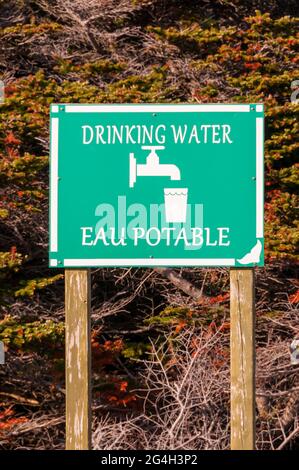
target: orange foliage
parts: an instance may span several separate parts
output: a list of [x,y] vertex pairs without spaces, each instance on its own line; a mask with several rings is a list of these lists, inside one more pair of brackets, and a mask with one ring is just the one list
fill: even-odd
[[102,345],[96,338],[98,333],[94,332],[92,336],[91,345],[93,361],[93,367],[99,367],[112,364],[115,362],[115,356],[121,352],[124,346],[122,339],[110,340],[106,340]]
[[207,330],[206,337],[207,339],[211,337],[218,331],[222,332],[229,331],[230,329],[230,323],[228,322],[224,322],[218,327],[215,321],[212,321],[209,325]]
[[129,404],[136,401],[136,397],[137,396],[128,394],[128,395],[123,398],[119,398],[118,396],[114,395],[112,395],[108,396],[108,400],[109,402],[113,402],[117,405],[126,407]]
[[293,294],[288,297],[289,302],[293,304],[299,303],[299,289],[297,289],[297,291]]
[[4,431],[8,431],[13,427],[17,425],[28,421],[28,418],[24,417],[14,417],[16,418],[10,417],[15,413],[13,409],[9,408],[0,413],[0,436]]
[[128,407],[126,406],[134,407],[138,406],[138,401],[136,395],[128,391],[128,382],[124,380],[121,380],[116,377],[111,377],[110,375],[109,380],[110,384],[110,390],[107,390],[96,392],[96,397],[100,397],[101,399],[114,405],[120,407]]
[[128,383],[129,382],[124,381],[120,383],[120,391],[125,392],[127,391]]
[[215,296],[207,297],[209,296],[203,296],[198,302],[199,305],[213,305],[215,304],[224,302],[229,299],[230,294],[228,293],[224,293],[226,294],[222,294]]
[[17,425],[28,421],[28,418],[24,417],[21,417],[17,418],[12,418],[4,422],[0,422],[0,432],[4,430],[10,430],[12,427]]
[[16,138],[12,132],[9,132],[7,136],[6,136],[4,140],[4,144],[7,146],[16,146],[21,144],[21,141],[17,138]]
[[186,321],[182,320],[179,320],[177,324],[175,329],[175,333],[177,334],[187,325]]
[[230,293],[224,293],[226,294],[221,294],[214,297],[211,297],[208,301],[209,304],[221,303],[229,299],[230,295]]
[[116,352],[120,352],[123,348],[123,341],[120,339],[112,341],[109,340],[106,340],[103,346],[104,350],[107,351]]
[[14,414],[14,411],[10,408],[5,409],[1,414],[0,412],[0,422],[4,419]]
[[258,62],[254,62],[252,63],[248,62],[244,64],[247,69],[255,71],[255,70],[259,69],[262,65],[262,64]]
[[219,369],[224,366],[226,365],[229,360],[230,353],[228,349],[225,349],[221,347],[215,347],[211,353],[213,357],[213,367],[214,365],[215,369]]
[[16,257],[16,254],[17,250],[16,246],[12,246],[10,249],[11,258],[13,261]]
[[11,159],[11,160],[19,156],[19,153],[18,148],[21,143],[21,141],[15,137],[13,133],[9,132],[3,141],[7,156]]
[[230,330],[230,322],[225,322],[219,327],[219,331],[225,331]]

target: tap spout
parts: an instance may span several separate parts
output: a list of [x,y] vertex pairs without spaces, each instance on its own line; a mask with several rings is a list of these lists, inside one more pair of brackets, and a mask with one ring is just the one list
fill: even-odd
[[163,176],[170,177],[171,180],[180,180],[181,178],[180,170],[179,169],[176,165],[172,164],[151,164],[145,163],[147,164],[138,164],[137,167],[137,176]]

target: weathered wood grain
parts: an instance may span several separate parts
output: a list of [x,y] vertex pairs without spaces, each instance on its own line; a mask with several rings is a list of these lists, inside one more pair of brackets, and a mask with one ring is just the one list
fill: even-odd
[[251,450],[255,448],[255,297],[254,270],[250,268],[230,269],[230,303],[231,343],[230,347],[231,355],[231,450]]
[[89,270],[65,270],[65,299],[66,333],[65,345],[66,357],[66,450],[87,450],[91,448],[91,349],[90,326],[90,274]]

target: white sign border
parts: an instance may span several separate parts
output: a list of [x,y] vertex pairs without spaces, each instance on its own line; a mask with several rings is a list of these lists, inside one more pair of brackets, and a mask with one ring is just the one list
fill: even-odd
[[[264,108],[263,104],[168,104],[112,104],[108,105],[84,104],[51,104],[51,114],[58,113],[61,108],[66,112],[74,113],[97,112],[168,112],[248,112],[252,111],[263,112]],[[230,267],[236,265],[236,259],[232,258],[207,259],[201,258],[194,259],[184,258],[133,258],[113,259],[115,258],[83,259],[64,259],[63,261],[52,258],[49,262],[50,267],[102,267],[153,266],[217,266]],[[51,116],[51,136],[50,185],[50,253],[58,253],[58,184],[59,180],[58,163],[59,118]],[[264,117],[259,116],[256,120],[256,239],[263,238],[264,233]]]

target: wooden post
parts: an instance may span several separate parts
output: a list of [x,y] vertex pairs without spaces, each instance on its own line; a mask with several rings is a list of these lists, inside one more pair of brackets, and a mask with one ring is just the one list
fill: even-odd
[[65,304],[66,326],[65,344],[66,362],[66,450],[87,450],[91,448],[91,348],[90,325],[90,271],[85,269],[72,270],[65,270]]
[[255,447],[255,297],[254,270],[250,268],[234,269],[233,267],[230,271],[230,305],[231,343],[230,347],[231,355],[231,450],[253,450]]

